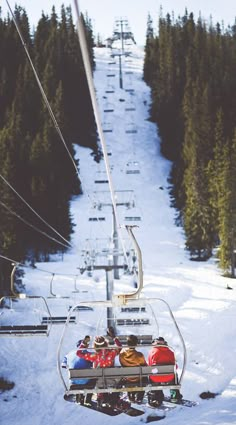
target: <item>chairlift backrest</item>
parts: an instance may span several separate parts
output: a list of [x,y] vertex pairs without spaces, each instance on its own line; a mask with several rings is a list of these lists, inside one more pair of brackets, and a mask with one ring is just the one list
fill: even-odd
[[[175,365],[156,365],[152,366],[117,367],[84,369],[69,369],[69,379],[82,378],[94,379],[95,381],[92,393],[107,392],[111,393],[116,392],[127,392],[138,391],[163,390],[164,388],[173,389],[180,389]],[[66,387],[66,395],[91,392],[91,388],[86,391],[86,385],[73,385],[69,388]],[[149,377],[152,376],[158,377],[163,379],[163,378],[174,375],[174,382],[155,382],[149,381]],[[128,380],[133,378],[136,378],[134,383]]]

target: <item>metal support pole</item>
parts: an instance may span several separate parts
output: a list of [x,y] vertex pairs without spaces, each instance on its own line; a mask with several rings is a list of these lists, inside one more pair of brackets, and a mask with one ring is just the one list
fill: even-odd
[[118,266],[119,248],[118,236],[117,225],[116,220],[114,212],[114,208],[112,208],[113,224],[113,263],[115,267],[114,268],[114,277],[115,279],[119,279],[119,269],[116,267]]
[[122,72],[122,66],[121,53],[119,56],[119,76],[120,88],[123,89],[123,85]]
[[123,30],[123,21],[121,18],[120,22],[121,26],[121,40],[122,52],[122,56],[124,53],[124,45]]
[[[106,299],[108,300],[112,300],[113,290],[113,283],[114,283],[112,275],[112,268],[108,268],[110,267],[106,268]],[[111,307],[107,307],[107,327],[112,326],[114,326],[113,316],[113,312]],[[111,263],[111,260],[108,261]]]

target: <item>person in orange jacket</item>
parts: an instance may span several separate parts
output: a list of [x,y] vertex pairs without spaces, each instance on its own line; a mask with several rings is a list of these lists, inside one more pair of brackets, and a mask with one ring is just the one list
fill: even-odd
[[[124,348],[120,353],[119,358],[120,363],[123,367],[134,366],[146,366],[147,364],[144,356],[142,352],[137,351],[135,347],[136,347],[138,343],[138,339],[136,335],[129,335],[127,338],[127,342],[128,348]],[[129,392],[128,395],[129,400],[141,404],[144,396],[145,391],[140,391],[138,392]],[[133,378],[125,378],[125,382],[128,383],[134,384],[139,382],[139,377],[135,377]],[[147,384],[145,379],[143,379],[143,380],[143,385]]]
[[[167,343],[163,337],[159,337],[154,339],[152,343],[153,346],[148,355],[148,365],[172,364],[175,365],[176,361],[174,351],[169,347]],[[164,394],[162,390],[157,390],[153,391],[149,391],[148,396],[148,401],[151,406],[157,406],[161,405],[164,399]],[[150,383],[163,383],[170,384],[175,382],[175,375],[173,374],[162,376],[150,376]],[[176,400],[182,399],[182,395],[181,395],[179,390],[170,390],[172,401],[175,397]]]

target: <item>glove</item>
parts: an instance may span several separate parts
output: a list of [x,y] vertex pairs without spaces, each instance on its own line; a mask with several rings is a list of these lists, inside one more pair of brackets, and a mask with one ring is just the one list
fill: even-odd
[[113,327],[111,326],[107,328],[107,335],[111,337],[111,338],[115,338],[115,332]]
[[90,342],[90,336],[85,336],[85,337],[82,342],[83,342],[84,345],[88,346]]

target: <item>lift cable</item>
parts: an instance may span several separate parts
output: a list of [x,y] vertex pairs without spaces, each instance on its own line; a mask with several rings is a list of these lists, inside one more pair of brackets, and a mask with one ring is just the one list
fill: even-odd
[[60,237],[71,247],[73,247],[72,246],[69,241],[68,241],[54,228],[39,215],[30,205],[13,187],[0,173],[0,177],[11,189],[25,204],[42,222],[52,230]]
[[104,134],[102,128],[101,120],[98,106],[97,102],[95,89],[93,79],[92,71],[88,52],[86,39],[82,17],[79,8],[78,1],[74,0],[77,18],[77,30],[83,61],[88,84],[91,100],[94,112],[95,119],[102,148],[109,186],[114,213],[115,219],[117,224],[117,228],[120,238],[122,246],[123,253],[128,265],[127,253],[125,249],[123,239],[121,233],[121,226],[119,223],[118,210],[117,212],[115,193],[112,180],[109,162]]
[[72,278],[78,277],[78,272],[74,274],[72,273],[62,273],[54,272],[47,270],[42,269],[37,267],[38,266],[32,266],[24,264],[16,260],[14,260],[1,254],[0,253],[0,258],[4,259],[20,267],[25,268],[33,269],[39,271],[52,275],[57,276],[69,276],[74,277]]
[[69,246],[63,243],[52,237],[45,232],[41,230],[27,221],[18,214],[15,212],[1,201],[0,200],[0,205],[6,209],[6,210],[19,219],[28,226],[32,228],[36,231],[40,233],[53,241],[65,247],[65,248],[69,248]]
[[[59,136],[67,151],[75,169],[80,182],[82,182],[82,179],[75,162],[68,148],[66,143],[59,126],[57,122],[54,114],[48,100],[39,78],[36,71],[31,58],[25,42],[18,25],[13,12],[8,1],[9,0],[6,0],[8,6],[14,22],[16,29],[18,33],[23,46],[34,74],[41,93],[43,98],[51,117],[55,127],[59,135]],[[91,198],[87,191],[83,189],[83,191],[87,196],[92,206],[94,207],[94,202]],[[65,240],[65,242],[69,244],[71,247],[70,243],[69,242]]]
[[75,169],[76,173],[79,178],[78,170],[77,166],[69,149],[66,143],[62,133],[56,119],[43,88],[32,61],[25,42],[22,35],[16,20],[13,12],[8,1],[9,0],[6,0],[8,6],[17,31],[29,61],[35,76],[38,85],[44,101],[46,105],[53,122],[57,132],[69,156]]

